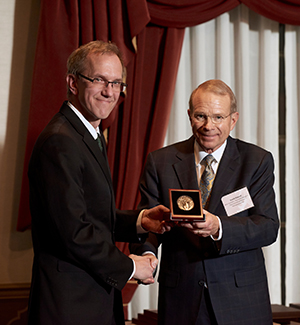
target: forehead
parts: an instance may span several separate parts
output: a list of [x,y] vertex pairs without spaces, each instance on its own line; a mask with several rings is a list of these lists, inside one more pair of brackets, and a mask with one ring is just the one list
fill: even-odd
[[88,54],[86,58],[85,67],[86,69],[91,71],[95,71],[99,73],[110,73],[115,75],[117,74],[121,76],[122,76],[122,65],[120,60],[118,56],[114,53],[108,52],[110,53],[97,53],[93,52],[89,54]]
[[216,93],[211,91],[207,91],[199,89],[200,90],[196,91],[193,97],[193,105],[194,111],[208,112],[215,113],[229,113],[230,111],[230,98],[229,94],[224,94],[226,95]]

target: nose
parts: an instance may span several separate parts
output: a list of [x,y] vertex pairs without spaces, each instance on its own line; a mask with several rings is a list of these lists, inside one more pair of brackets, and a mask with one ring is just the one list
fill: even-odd
[[212,120],[210,116],[208,116],[205,121],[203,125],[203,127],[208,128],[206,129],[210,129],[214,127],[214,122],[213,124]]
[[113,88],[113,84],[108,82],[102,89],[102,93],[103,93],[107,96],[112,96],[114,91]]

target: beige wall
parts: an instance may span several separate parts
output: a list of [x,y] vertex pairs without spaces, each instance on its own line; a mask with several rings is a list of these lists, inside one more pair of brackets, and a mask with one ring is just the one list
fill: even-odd
[[0,0],[0,103],[0,284],[21,283],[30,282],[32,260],[33,256],[30,230],[22,233],[16,231],[19,202],[27,128],[30,99],[31,82],[33,67],[39,16],[40,0]]

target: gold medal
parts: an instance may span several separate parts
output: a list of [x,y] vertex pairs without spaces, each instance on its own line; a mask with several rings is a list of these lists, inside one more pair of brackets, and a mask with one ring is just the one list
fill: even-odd
[[186,211],[192,210],[194,207],[194,202],[191,197],[190,197],[186,195],[182,195],[184,196],[180,196],[177,200],[177,204],[180,209]]

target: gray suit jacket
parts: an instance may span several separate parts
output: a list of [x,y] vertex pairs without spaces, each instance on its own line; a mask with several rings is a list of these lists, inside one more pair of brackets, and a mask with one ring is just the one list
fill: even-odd
[[[212,190],[208,211],[218,216],[221,220],[223,228],[223,236],[221,241],[217,243],[210,238],[201,238],[180,227],[176,227],[163,235],[151,235],[144,245],[132,246],[132,251],[140,253],[150,250],[157,254],[157,247],[162,243],[162,252],[159,277],[159,324],[198,324],[197,319],[203,286],[207,285],[216,317],[219,325],[253,324],[260,325],[272,324],[272,319],[266,273],[262,248],[276,241],[279,224],[273,188],[274,177],[273,173],[274,165],[272,155],[259,147],[229,137],[228,142],[219,166]],[[195,166],[194,151],[194,136],[187,140],[161,149],[149,154],[141,181],[141,200],[140,207],[151,207],[161,203],[169,207],[169,188],[188,189],[198,189]],[[231,193],[246,186],[254,203],[254,207],[230,217],[227,216],[221,200],[224,195]]]

